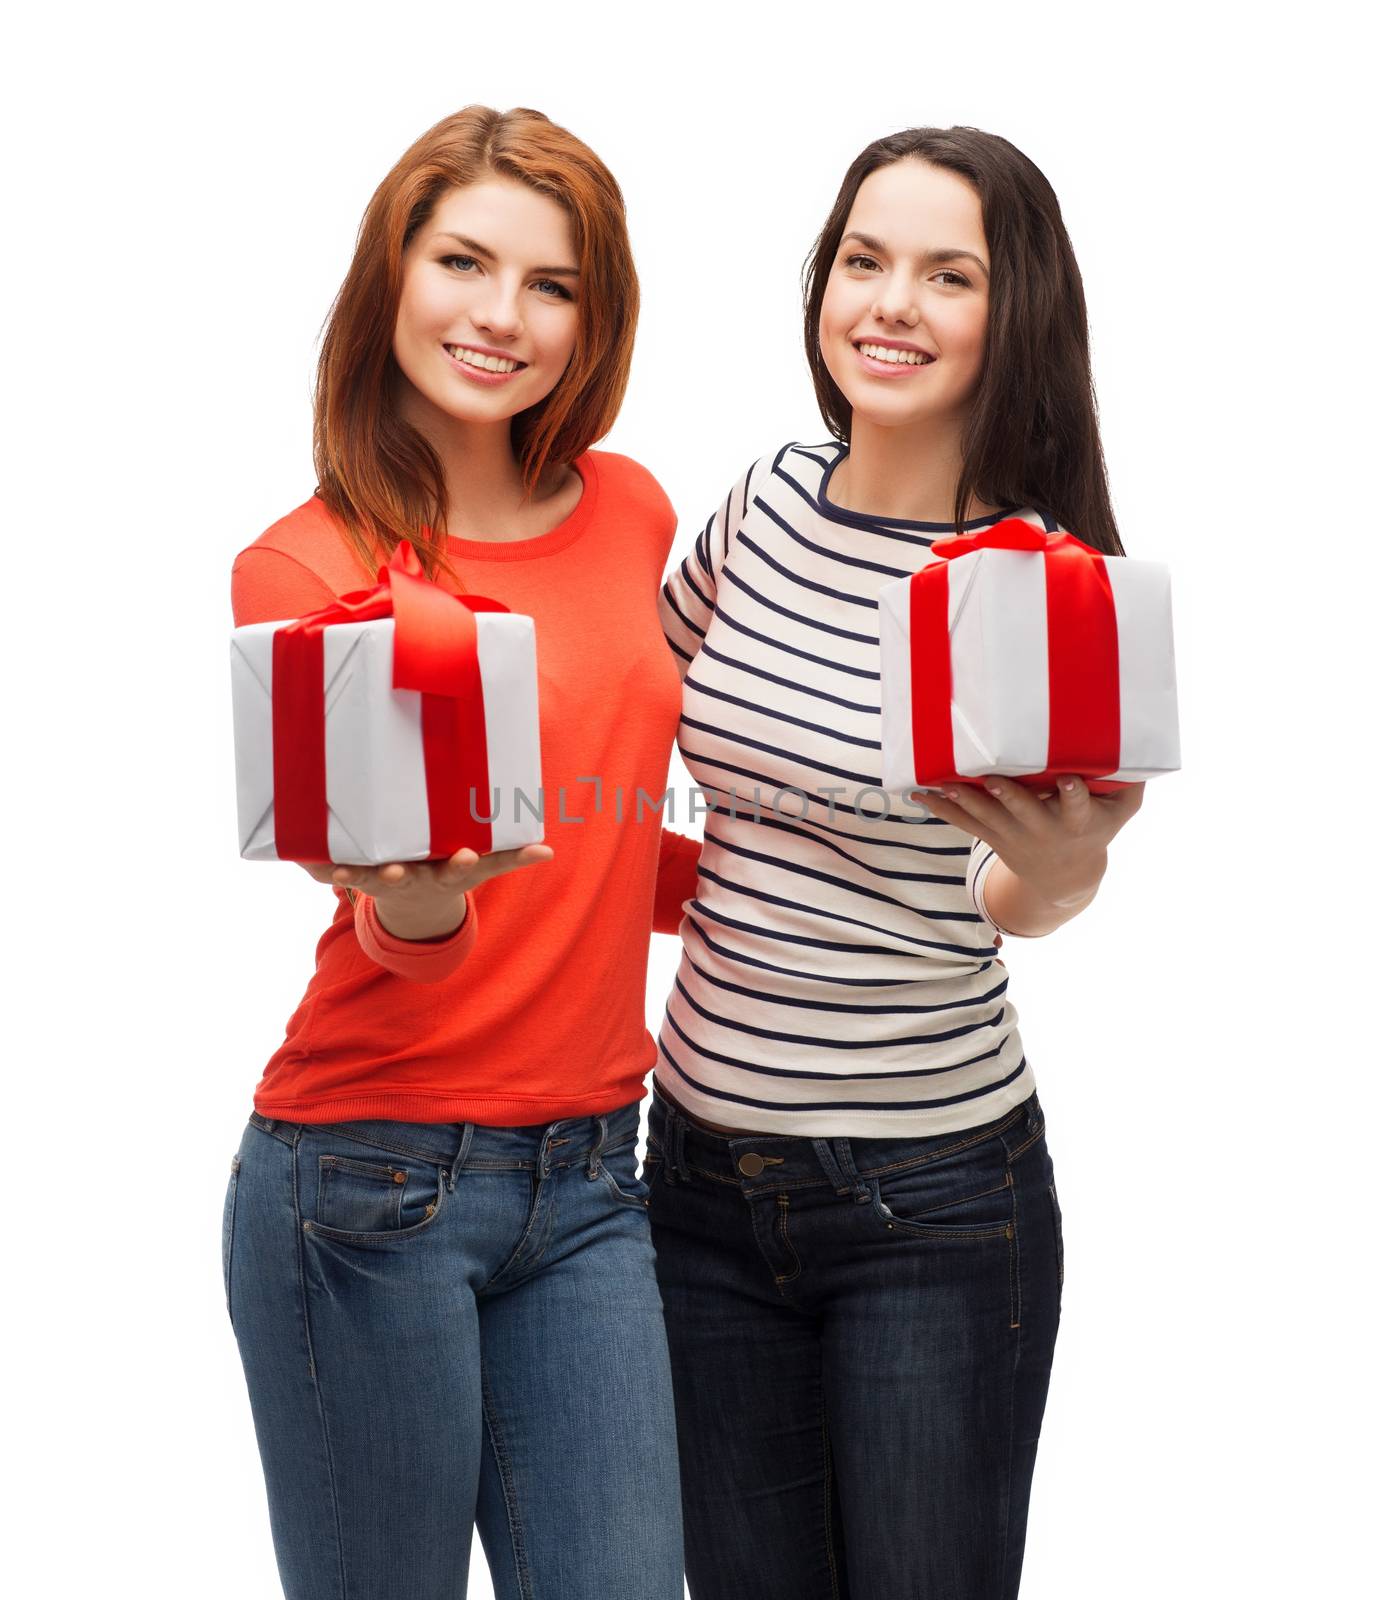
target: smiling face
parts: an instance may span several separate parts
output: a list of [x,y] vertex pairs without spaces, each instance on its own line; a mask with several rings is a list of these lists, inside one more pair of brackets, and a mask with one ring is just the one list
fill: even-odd
[[447,192],[407,247],[392,349],[407,383],[401,405],[406,417],[427,427],[446,418],[455,423],[499,423],[540,402],[558,383],[575,348],[577,333],[578,260],[568,215],[557,203],[523,184],[493,177]]
[[858,418],[884,427],[959,424],[965,416],[982,368],[986,327],[989,257],[979,199],[973,187],[955,173],[908,157],[872,172],[862,183],[853,202],[824,292],[819,319],[820,346],[828,371]]

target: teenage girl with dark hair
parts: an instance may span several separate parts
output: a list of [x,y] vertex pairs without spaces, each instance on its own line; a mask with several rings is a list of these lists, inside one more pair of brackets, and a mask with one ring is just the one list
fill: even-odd
[[1098,798],[1074,777],[1044,795],[1002,777],[928,796],[886,796],[879,785],[878,589],[922,566],[934,539],[1018,516],[1120,555],[1094,412],[1082,283],[1051,185],[1008,141],[968,128],[905,131],[871,144],[852,165],[806,267],[806,349],[830,444],[783,444],[742,474],[664,590],[663,623],[685,677],[680,749],[709,802],[696,894],[680,927],[684,953],[661,1031],[646,1169],[676,1390],[689,1587],[694,1600],[1002,1599],[1018,1592],[1030,1485],[1058,1323],[1063,1272],[1061,1220],[1038,1096],[997,951],[1001,933],[1039,937],[1080,913],[1098,891],[1111,838],[1141,804],[1141,784]]
[[644,1077],[656,1053],[642,1016],[650,930],[674,931],[697,847],[640,816],[618,817],[612,791],[663,790],[680,691],[653,605],[676,522],[663,490],[637,462],[589,447],[612,427],[627,380],[639,296],[618,185],[591,149],[535,111],[470,108],[434,126],[402,156],[372,198],[322,346],[315,411],[316,493],[237,556],[232,589],[237,624],[293,618],[368,585],[402,539],[450,591],[487,595],[535,618],[547,845],[430,863],[308,868],[337,900],[308,988],[258,1086],[227,1191],[223,1238],[227,1303],[247,1377],[282,1582],[292,1600],[443,1600],[464,1594],[476,1522],[498,1596],[639,1595],[678,1600],[682,1592],[679,1486],[668,1358],[635,1138]]

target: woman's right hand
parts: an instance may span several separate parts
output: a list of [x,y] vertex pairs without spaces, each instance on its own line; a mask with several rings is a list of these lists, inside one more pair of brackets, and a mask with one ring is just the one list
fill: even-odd
[[493,876],[553,859],[553,850],[540,842],[513,849],[482,855],[466,848],[443,860],[389,863],[371,867],[328,863],[298,863],[318,882],[355,890],[374,898],[378,920],[389,935],[408,940],[442,938],[458,930],[465,918],[465,894]]

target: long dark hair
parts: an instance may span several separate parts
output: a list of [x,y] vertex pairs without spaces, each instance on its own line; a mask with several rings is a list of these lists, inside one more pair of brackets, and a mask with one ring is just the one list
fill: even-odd
[[1042,172],[1008,140],[970,127],[908,129],[874,141],[853,161],[803,271],[804,341],[821,415],[836,439],[850,441],[852,408],[832,379],[822,355],[818,333],[822,299],[853,202],[864,179],[877,169],[910,157],[955,172],[971,184],[979,197],[990,260],[990,281],[983,367],[963,433],[963,466],[955,497],[954,522],[961,532],[972,495],[992,505],[1029,505],[1052,516],[1064,529],[1104,553],[1123,555],[1110,498],[1096,412],[1082,279],[1054,191]]

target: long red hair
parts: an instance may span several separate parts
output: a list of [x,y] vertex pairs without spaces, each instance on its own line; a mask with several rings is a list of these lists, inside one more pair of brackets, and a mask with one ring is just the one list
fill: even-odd
[[445,567],[445,486],[441,463],[431,446],[396,414],[391,395],[404,378],[392,348],[406,249],[447,191],[494,175],[521,182],[558,203],[571,218],[580,269],[576,350],[558,384],[542,401],[512,419],[512,441],[529,495],[550,463],[569,464],[613,427],[627,385],[640,297],[621,191],[609,170],[583,142],[536,110],[470,106],[438,122],[407,149],[374,192],[360,226],[351,264],[329,314],[317,364],[313,438],[316,494],[337,517],[350,544],[371,575],[403,538],[411,544],[430,576]]

